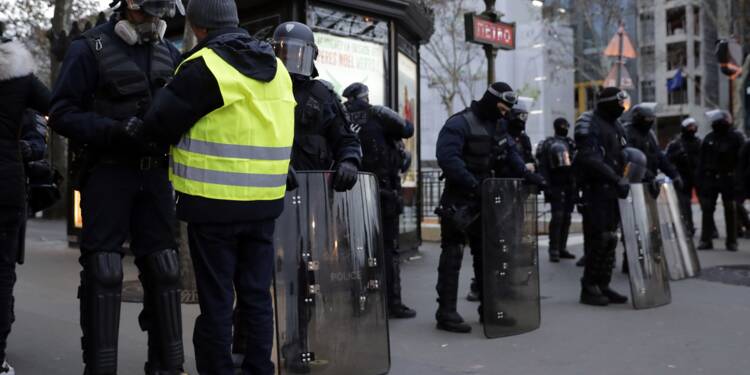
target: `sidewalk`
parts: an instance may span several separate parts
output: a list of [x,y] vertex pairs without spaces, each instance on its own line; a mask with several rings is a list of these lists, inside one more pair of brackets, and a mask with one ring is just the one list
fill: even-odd
[[[571,262],[552,264],[547,262],[546,248],[540,248],[542,287],[542,327],[537,331],[514,337],[492,340],[484,339],[474,304],[461,299],[458,309],[475,330],[469,335],[445,333],[434,328],[435,290],[439,245],[425,242],[419,258],[402,265],[404,301],[420,313],[416,319],[391,322],[392,375],[503,374],[535,375],[638,374],[706,374],[737,375],[750,373],[750,288],[696,280],[688,280],[672,283],[673,303],[665,307],[649,310],[635,311],[628,305],[597,308],[577,304],[581,271]],[[82,373],[79,337],[77,289],[78,279],[77,250],[66,248],[63,222],[31,221],[29,227],[27,246],[27,264],[19,268],[19,279],[16,289],[16,321],[10,339],[8,357],[19,374],[42,375],[69,375]],[[141,374],[145,355],[145,336],[136,325],[140,305],[123,303],[119,367],[121,375]],[[700,253],[703,266],[734,264],[750,264],[750,241],[741,240],[738,254],[720,250]],[[193,323],[198,311],[196,305],[183,305],[183,314],[187,372],[196,375],[191,339]],[[460,295],[466,295],[471,274],[471,257],[467,249],[465,253]],[[629,292],[627,277],[617,272],[613,286],[621,292]],[[581,253],[581,237],[573,236],[573,252]],[[135,279],[135,270],[128,258],[126,279]],[[546,236],[539,243],[546,244]]]

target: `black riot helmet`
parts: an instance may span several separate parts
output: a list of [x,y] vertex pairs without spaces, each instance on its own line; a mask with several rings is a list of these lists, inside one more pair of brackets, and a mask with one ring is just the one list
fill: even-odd
[[273,45],[276,56],[281,59],[290,74],[296,74],[308,77],[312,77],[314,70],[314,63],[318,54],[318,49],[315,43],[314,34],[312,30],[306,25],[298,22],[288,22],[280,24],[275,30],[273,37]]
[[552,142],[547,150],[548,161],[550,168],[554,169],[570,167],[572,166],[570,152],[568,144],[563,140],[557,139]]
[[625,147],[622,152],[625,165],[624,177],[631,183],[641,183],[645,176],[648,168],[646,155],[639,149],[631,147]]
[[357,82],[350,85],[343,90],[342,96],[349,101],[353,101],[358,99],[363,100],[369,103],[369,90],[368,86],[362,83]]
[[695,137],[696,132],[697,134],[698,126],[697,122],[694,118],[690,117],[682,121],[681,126],[681,131],[684,136],[691,137]]
[[708,112],[705,114],[707,119],[713,130],[720,132],[727,131],[733,127],[733,117],[728,111],[724,110],[717,109]]
[[569,132],[570,125],[568,121],[564,118],[558,118],[554,120],[553,125],[555,133],[556,136],[567,137],[567,136]]
[[528,104],[524,101],[518,101],[511,109],[509,119],[509,133],[513,136],[517,136],[525,131],[526,123],[528,119],[529,113]]
[[159,18],[172,17],[178,13],[181,15],[185,15],[185,10],[181,0],[114,0],[110,5],[110,7],[114,7],[120,2],[122,5],[121,9],[139,10],[151,16]]
[[656,103],[642,103],[635,106],[631,109],[631,117],[633,126],[637,129],[641,131],[646,132],[650,131],[654,124],[656,120]]

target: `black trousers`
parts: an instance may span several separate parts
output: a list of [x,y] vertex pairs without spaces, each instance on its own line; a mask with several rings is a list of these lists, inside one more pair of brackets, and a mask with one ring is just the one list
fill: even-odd
[[399,246],[399,216],[395,216],[383,213],[382,218],[382,230],[384,249],[384,257],[386,272],[386,276],[388,299],[389,306],[398,306],[402,304],[401,291],[400,265]]
[[465,232],[459,231],[449,220],[441,219],[441,252],[438,269],[438,281],[436,287],[440,309],[447,311],[456,311],[460,269],[462,263],[464,246],[468,243],[473,257],[474,276],[477,284],[477,292],[481,301],[483,286],[483,258],[481,222],[481,216],[471,224]]
[[713,217],[716,207],[716,202],[720,194],[724,208],[724,213],[726,225],[726,244],[736,244],[737,240],[737,218],[734,180],[732,176],[723,176],[713,180],[706,181],[700,191],[700,197],[702,205],[702,221],[701,242],[711,242],[712,238]]
[[684,219],[687,229],[690,233],[694,233],[695,229],[692,212],[692,193],[696,185],[686,180],[682,189],[675,189],[678,197],[680,208],[681,213]]
[[584,246],[586,255],[583,279],[584,284],[608,286],[612,277],[612,271],[615,261],[615,252],[617,245],[617,232],[620,222],[618,201],[614,192],[610,189],[598,187],[593,187],[584,190],[583,207]]
[[240,323],[246,328],[245,357],[242,366],[243,374],[270,375],[274,373],[274,366],[271,359],[274,332],[272,299],[270,290],[274,266],[273,262],[274,252],[273,244],[274,220],[228,224],[207,224],[189,223],[188,230],[190,247],[196,279],[201,313],[196,320],[193,339],[198,373],[205,375],[235,375],[231,354],[234,300],[236,295]]
[[567,250],[567,240],[571,223],[571,217],[575,204],[575,192],[573,188],[559,187],[552,187],[547,194],[547,199],[550,203],[551,207],[551,218],[549,226],[549,236],[550,242],[549,246],[550,252],[558,252]]
[[23,238],[25,234],[25,209],[22,207],[0,207],[0,364],[5,360],[7,340],[11,330],[11,326],[15,319],[14,312],[14,303],[13,290],[16,280],[15,266],[18,259],[19,252],[23,244]]
[[[95,252],[106,253],[120,253],[122,246],[126,240],[130,239],[130,248],[135,257],[135,262],[141,274],[147,273],[144,263],[147,256],[165,249],[177,249],[176,236],[176,222],[173,191],[165,168],[142,170],[136,166],[115,164],[99,164],[92,169],[81,190],[81,206],[83,221],[80,247],[82,254],[80,260],[83,269],[80,296],[84,298],[94,298],[85,289],[92,287],[83,280],[93,273],[92,264],[86,260],[88,255]],[[154,306],[145,302],[139,320],[142,329],[148,332],[149,362],[154,361],[158,356],[159,325]],[[82,307],[86,304],[82,299],[81,322],[84,337],[96,334],[93,322],[102,320],[108,322],[115,317],[90,316]],[[119,329],[119,319],[115,319],[113,327],[115,338]],[[87,355],[84,347],[84,358]]]

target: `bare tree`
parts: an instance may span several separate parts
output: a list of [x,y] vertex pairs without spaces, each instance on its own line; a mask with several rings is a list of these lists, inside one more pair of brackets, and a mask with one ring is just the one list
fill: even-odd
[[486,66],[481,47],[466,43],[465,38],[464,23],[462,17],[465,12],[473,11],[469,7],[471,0],[426,0],[424,4],[434,10],[435,22],[435,33],[430,41],[425,47],[425,52],[422,59],[425,77],[429,87],[437,91],[447,114],[452,114],[455,101],[459,100],[465,106],[469,105],[478,85],[484,82]]

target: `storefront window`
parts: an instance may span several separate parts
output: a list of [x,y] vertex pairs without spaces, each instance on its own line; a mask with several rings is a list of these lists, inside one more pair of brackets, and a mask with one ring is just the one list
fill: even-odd
[[386,65],[388,35],[388,27],[386,22],[370,17],[350,13],[344,11],[315,6],[311,6],[308,10],[308,23],[316,33],[316,43],[319,49],[319,54],[316,64],[320,78],[330,82],[339,94],[349,85],[356,82],[364,83],[370,88],[370,100],[373,105],[387,105]]
[[[419,128],[418,119],[417,115],[419,110],[418,105],[417,95],[418,73],[417,64],[409,58],[404,53],[400,52],[398,54],[398,111],[404,118],[414,124],[415,128],[415,133],[412,138],[405,140],[406,149],[414,156],[418,155],[417,143],[418,141],[418,136],[417,132]],[[402,186],[407,187],[416,187],[418,175],[417,167],[417,163],[413,162],[409,170],[403,175]]]

